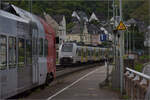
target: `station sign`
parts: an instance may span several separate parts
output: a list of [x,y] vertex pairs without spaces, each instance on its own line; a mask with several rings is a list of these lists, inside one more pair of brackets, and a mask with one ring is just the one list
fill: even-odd
[[107,37],[106,34],[101,34],[100,37],[100,41],[106,41]]

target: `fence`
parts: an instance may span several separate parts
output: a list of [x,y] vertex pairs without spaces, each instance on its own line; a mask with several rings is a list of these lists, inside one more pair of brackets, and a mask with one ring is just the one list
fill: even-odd
[[146,95],[146,93],[150,84],[150,76],[144,74],[136,71],[129,68],[126,68],[126,71],[124,75],[125,77],[124,76],[125,89],[127,94],[131,99],[132,100],[144,100]]

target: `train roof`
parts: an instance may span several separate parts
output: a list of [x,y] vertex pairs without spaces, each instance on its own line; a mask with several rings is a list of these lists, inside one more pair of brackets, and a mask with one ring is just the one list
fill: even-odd
[[40,21],[39,22],[39,18],[35,15],[29,12],[15,6],[11,4],[11,5],[18,15],[25,19],[29,21],[34,22],[36,23],[39,30],[40,35],[42,33],[44,33],[44,29]]
[[24,19],[20,17],[10,13],[3,10],[0,10],[0,16],[13,20],[25,23],[29,23],[29,21]]
[[14,16],[21,18],[31,23],[36,23],[36,24],[38,28],[38,30],[40,34],[38,35],[43,36],[44,36],[44,32],[45,34],[43,26],[39,20],[39,18],[35,15],[29,12],[15,6],[15,5],[8,3],[3,3],[2,5],[2,9],[6,11],[7,12],[12,13],[10,14],[15,15],[11,17],[14,18]]
[[73,41],[71,42],[66,42],[63,44],[67,43],[72,44],[70,43],[75,44],[78,46],[87,46],[92,47],[105,48],[112,48],[110,47],[106,47],[102,45],[98,45],[96,46],[91,44],[87,44],[74,42]]

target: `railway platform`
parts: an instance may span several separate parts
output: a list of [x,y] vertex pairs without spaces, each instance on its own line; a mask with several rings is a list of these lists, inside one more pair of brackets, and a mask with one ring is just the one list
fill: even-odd
[[[61,90],[49,97],[47,100],[119,100],[119,95],[118,93],[113,91],[110,89],[100,88],[99,85],[101,83],[105,80],[106,76],[106,68],[107,67],[103,66],[101,67],[100,67],[85,75],[77,80],[71,84],[67,86]],[[108,67],[110,68],[110,73],[112,70],[112,66]]]

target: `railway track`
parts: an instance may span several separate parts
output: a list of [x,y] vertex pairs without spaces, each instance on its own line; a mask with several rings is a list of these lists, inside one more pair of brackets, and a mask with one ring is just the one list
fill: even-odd
[[[84,64],[69,66],[70,65],[65,66],[57,65],[56,68],[56,78],[54,82],[50,83],[51,87],[52,86],[56,84],[58,83],[61,78],[76,72],[88,69],[89,68],[90,68],[103,65],[105,63],[101,62],[96,62],[98,63]],[[41,89],[42,92],[42,89],[46,88],[48,86],[43,85],[41,86],[39,86],[35,88],[28,90],[22,93],[12,97],[8,98],[9,99],[15,99],[27,97],[29,95],[33,92],[37,90]]]

